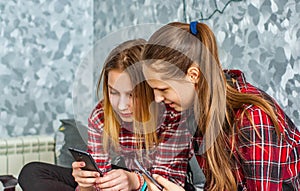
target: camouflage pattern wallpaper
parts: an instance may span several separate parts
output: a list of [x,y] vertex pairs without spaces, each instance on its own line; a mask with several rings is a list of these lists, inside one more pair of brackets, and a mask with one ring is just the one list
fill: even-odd
[[53,134],[58,128],[60,123],[58,119],[67,118],[73,117],[72,97],[72,85],[76,69],[81,59],[85,53],[93,43],[93,0],[78,0],[74,1],[68,0],[12,0],[10,1],[0,1],[0,88],[1,92],[0,107],[0,125],[1,137],[42,134]]
[[[25,135],[44,134],[54,134],[58,129],[61,119],[71,118],[78,115],[85,119],[93,105],[94,100],[81,100],[81,105],[89,105],[83,113],[75,100],[85,95],[95,100],[94,92],[84,86],[93,86],[98,74],[98,68],[90,68],[93,74],[80,70],[86,62],[94,46],[108,45],[107,49],[112,48],[119,41],[114,41],[113,34],[117,33],[127,27],[140,26],[137,31],[152,31],[143,24],[155,24],[153,28],[174,21],[188,22],[196,20],[207,23],[212,29],[217,37],[221,61],[224,68],[232,68],[244,71],[247,80],[268,93],[277,100],[297,126],[300,127],[300,24],[300,0],[256,0],[252,1],[232,0],[132,0],[125,1],[115,0],[31,0],[25,1],[14,0],[0,3],[0,88],[1,92],[0,107],[0,138]],[[136,38],[136,32],[128,32],[126,37],[119,36],[119,40],[124,39]],[[92,60],[101,57],[98,62],[106,55],[96,57],[92,56]],[[86,77],[89,83],[84,83]]]

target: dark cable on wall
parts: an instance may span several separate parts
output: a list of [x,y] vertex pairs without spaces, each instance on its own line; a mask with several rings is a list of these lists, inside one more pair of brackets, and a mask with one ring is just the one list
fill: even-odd
[[182,0],[183,2],[183,19],[186,24],[187,21],[186,8],[186,0]]
[[[229,0],[225,5],[222,10],[219,9],[217,4],[217,0],[214,0],[214,3],[216,8],[213,12],[213,13],[208,16],[209,17],[203,18],[203,16],[202,12],[200,12],[201,18],[197,20],[200,21],[202,21],[211,19],[214,15],[214,14],[218,12],[218,13],[223,14],[228,5],[233,2],[241,2],[244,0]],[[187,22],[186,5],[186,0],[183,0],[183,18],[184,22]]]
[[240,2],[244,0],[229,0],[225,5],[222,10],[219,10],[219,9],[217,5],[217,0],[214,0],[215,5],[217,9],[215,9],[213,13],[206,18],[203,18],[203,17],[198,20],[201,21],[208,20],[212,18],[214,14],[218,12],[218,13],[223,14],[228,5],[232,2]]

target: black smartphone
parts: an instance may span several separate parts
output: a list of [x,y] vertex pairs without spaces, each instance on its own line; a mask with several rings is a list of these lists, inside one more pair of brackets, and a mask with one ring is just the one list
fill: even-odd
[[151,175],[140,163],[137,159],[134,159],[134,161],[135,163],[142,172],[142,173],[146,175],[148,179],[150,179],[155,185],[158,189],[162,191],[163,189],[163,188]]
[[69,148],[69,150],[76,161],[81,161],[85,162],[86,166],[81,168],[81,169],[91,171],[95,171],[99,172],[101,177],[103,176],[103,172],[99,169],[96,163],[90,153],[88,153],[88,152],[73,148]]

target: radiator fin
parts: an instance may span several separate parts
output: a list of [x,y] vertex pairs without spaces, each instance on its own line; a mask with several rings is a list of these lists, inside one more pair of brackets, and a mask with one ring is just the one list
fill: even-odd
[[55,145],[54,136],[49,136],[39,135],[37,136],[26,136],[16,137],[12,138],[0,139],[0,174],[4,175],[5,174],[13,175],[17,177],[20,172],[21,168],[26,164],[33,161],[38,161],[50,163],[55,164],[55,158],[54,151]]

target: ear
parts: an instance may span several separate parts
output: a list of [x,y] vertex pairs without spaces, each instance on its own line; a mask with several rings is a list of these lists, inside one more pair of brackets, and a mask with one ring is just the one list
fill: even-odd
[[188,67],[187,74],[188,80],[189,80],[193,83],[198,83],[200,75],[201,75],[201,73],[198,67],[192,65],[189,69]]

